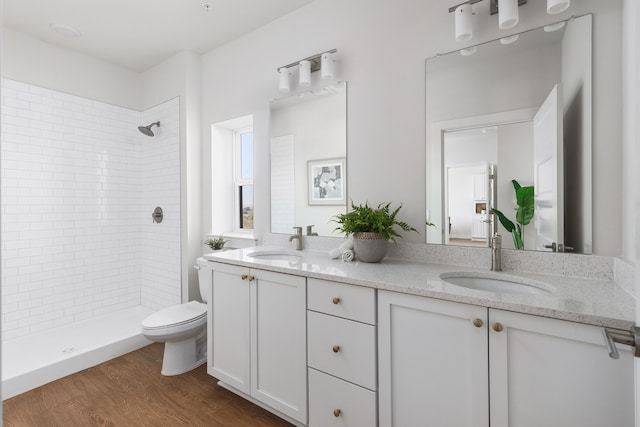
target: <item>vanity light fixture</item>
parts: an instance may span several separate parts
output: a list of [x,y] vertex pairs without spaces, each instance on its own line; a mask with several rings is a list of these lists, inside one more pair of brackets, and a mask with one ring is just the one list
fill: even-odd
[[333,79],[334,75],[334,63],[333,54],[329,52],[326,52],[321,55],[321,77],[325,80],[329,80]]
[[570,5],[570,0],[547,0],[547,13],[550,14],[557,14],[562,12],[568,9]]
[[54,32],[67,38],[77,38],[81,37],[81,32],[72,27],[67,25],[55,23],[51,23],[50,27]]
[[[455,37],[456,41],[464,42],[472,39],[473,35],[473,28],[472,15],[473,17],[472,5],[483,0],[469,0],[465,2],[449,8],[449,13],[455,13]],[[499,26],[500,29],[509,29],[518,24],[519,18],[518,7],[527,3],[527,0],[489,0],[490,4],[490,15],[498,14]]]
[[473,46],[468,48],[462,49],[460,50],[460,54],[463,56],[470,56],[476,53],[477,49],[475,46]]
[[289,92],[290,90],[290,75],[292,74],[287,67],[281,67],[278,71],[280,76],[279,77],[279,91],[284,92]]
[[499,26],[500,30],[509,29],[513,27],[519,23],[518,0],[498,0],[498,8]]
[[565,21],[562,21],[560,22],[548,25],[543,28],[545,32],[553,32],[558,30],[564,27],[565,25]]
[[455,11],[455,37],[456,41],[464,42],[469,40],[473,38],[472,17],[473,13],[472,11],[472,7],[470,3],[466,3],[460,5],[456,7]]
[[505,37],[504,37],[500,39],[500,44],[504,45],[508,45],[513,43],[517,41],[519,39],[519,35],[517,34],[514,35]]
[[336,61],[335,56],[337,49],[332,49],[321,54],[317,54],[293,63],[279,67],[277,70],[279,74],[279,90],[282,92],[288,92],[291,90],[290,83],[290,77],[294,72],[298,68],[298,84],[302,87],[311,85],[311,74],[316,71],[321,70],[321,75],[322,79],[329,80],[334,78],[335,73],[335,69],[334,65]]
[[299,86],[309,86],[311,83],[311,62],[308,60],[303,60],[299,62]]

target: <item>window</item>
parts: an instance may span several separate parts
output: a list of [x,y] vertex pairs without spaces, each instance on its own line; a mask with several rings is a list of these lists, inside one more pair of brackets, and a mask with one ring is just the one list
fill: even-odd
[[244,231],[253,230],[254,226],[253,163],[253,130],[250,128],[235,130],[233,134],[234,154],[234,192],[235,196],[234,209],[234,231]]

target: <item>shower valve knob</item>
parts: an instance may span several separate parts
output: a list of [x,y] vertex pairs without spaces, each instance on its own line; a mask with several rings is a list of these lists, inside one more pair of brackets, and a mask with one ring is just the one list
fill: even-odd
[[153,212],[151,216],[152,216],[152,219],[153,223],[161,223],[163,220],[163,211],[161,207],[156,207]]

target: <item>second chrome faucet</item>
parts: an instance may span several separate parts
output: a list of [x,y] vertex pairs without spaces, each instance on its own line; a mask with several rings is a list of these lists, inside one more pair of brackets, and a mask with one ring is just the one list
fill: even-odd
[[289,242],[296,240],[296,250],[302,250],[302,227],[292,227],[295,231],[295,233],[289,237]]
[[491,240],[491,271],[502,271],[501,264],[501,236],[495,233]]

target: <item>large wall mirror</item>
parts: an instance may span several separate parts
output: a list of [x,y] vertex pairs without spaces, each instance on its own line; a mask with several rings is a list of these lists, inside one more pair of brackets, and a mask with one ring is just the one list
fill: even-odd
[[339,236],[335,231],[336,224],[330,221],[333,216],[346,212],[347,204],[347,127],[347,82],[340,82],[329,86],[271,101],[271,232],[291,234],[293,226],[314,226],[313,231],[321,236]]
[[432,58],[426,60],[427,173],[427,243],[488,247],[492,233],[497,232],[503,236],[503,248],[516,248],[512,236],[490,210],[495,207],[515,224],[518,205],[512,179],[524,186],[533,186],[535,214],[530,223],[523,228],[524,250],[569,251],[588,254],[592,252],[591,120],[592,112],[592,16],[587,15]]

